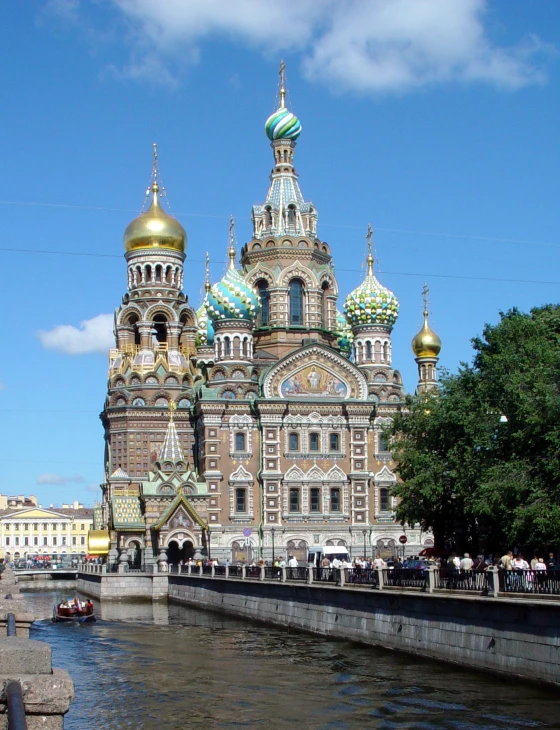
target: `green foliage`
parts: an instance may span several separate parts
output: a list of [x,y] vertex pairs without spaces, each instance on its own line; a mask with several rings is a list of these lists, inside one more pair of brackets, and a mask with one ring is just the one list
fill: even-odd
[[401,480],[393,492],[401,499],[396,516],[403,522],[420,523],[424,529],[433,529],[438,547],[451,543],[458,549],[497,551],[508,545],[530,543],[536,545],[557,543],[560,537],[560,307],[549,305],[524,314],[515,309],[501,315],[501,320],[496,326],[486,325],[482,337],[473,339],[474,355],[472,365],[463,364],[455,375],[442,375],[439,393],[410,397],[406,408],[395,420],[389,433]]

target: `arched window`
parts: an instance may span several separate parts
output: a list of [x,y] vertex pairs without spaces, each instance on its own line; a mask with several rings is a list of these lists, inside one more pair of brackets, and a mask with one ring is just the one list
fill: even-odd
[[366,361],[371,361],[372,357],[372,349],[371,342],[367,340],[366,345]]
[[328,282],[324,282],[322,286],[322,325],[324,329],[328,329],[329,327],[328,297],[329,290],[329,286]]
[[331,433],[329,437],[329,447],[330,451],[334,452],[338,452],[340,449],[340,437],[338,433]]
[[338,488],[332,488],[330,491],[331,504],[330,507],[332,512],[341,512],[340,489]]
[[269,324],[270,310],[270,293],[268,287],[268,282],[264,280],[257,281],[257,288],[260,301],[260,307],[259,322],[261,326],[266,326]]
[[157,282],[161,282],[162,280],[162,266],[158,264],[155,268],[155,281]]
[[265,227],[267,228],[271,228],[272,226],[272,215],[270,206],[265,207]]
[[287,222],[288,226],[293,227],[295,226],[296,222],[296,210],[294,205],[290,205],[288,206],[287,215]]
[[235,435],[235,451],[240,452],[246,452],[246,437],[245,433],[241,432],[237,432]]
[[386,341],[383,345],[383,358],[385,362],[387,362],[389,358],[389,347],[387,342]]
[[162,314],[155,314],[153,322],[155,332],[155,336],[158,343],[165,343],[167,340],[167,336],[166,317]]
[[236,495],[236,512],[241,513],[246,512],[246,490],[242,488],[235,489]]
[[303,325],[303,283],[298,279],[293,279],[289,285],[289,321],[290,325]]
[[388,451],[388,445],[387,440],[383,433],[379,433],[378,440],[379,452],[384,452]]
[[313,432],[309,434],[309,450],[312,451],[319,451],[320,440],[319,437],[319,433]]
[[230,338],[226,336],[224,339],[224,356],[227,357],[231,355],[231,342]]
[[289,450],[292,451],[298,451],[299,449],[299,434],[297,433],[290,433],[289,436]]

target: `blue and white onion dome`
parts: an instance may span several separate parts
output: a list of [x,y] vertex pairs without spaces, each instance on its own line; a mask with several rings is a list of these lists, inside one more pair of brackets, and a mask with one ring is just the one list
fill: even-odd
[[226,274],[221,281],[213,285],[207,295],[206,302],[206,307],[209,317],[213,322],[228,319],[253,321],[258,313],[259,303],[256,295],[252,288],[246,283],[240,272],[235,269],[234,260],[235,254],[230,248],[230,266]]
[[207,298],[206,296],[201,306],[197,311],[197,320],[198,324],[197,331],[197,346],[209,346],[213,344],[215,332],[211,321],[208,315],[207,306]]
[[352,330],[345,317],[341,312],[337,310],[336,315],[336,324],[337,344],[343,353],[350,353],[354,337]]
[[399,304],[395,295],[378,281],[373,272],[373,258],[370,253],[367,260],[368,264],[368,272],[362,284],[349,294],[344,305],[344,313],[349,326],[366,325],[382,325],[392,328],[398,318]]

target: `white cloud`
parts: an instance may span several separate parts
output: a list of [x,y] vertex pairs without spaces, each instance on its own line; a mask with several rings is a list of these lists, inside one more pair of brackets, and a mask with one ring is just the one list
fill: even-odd
[[37,485],[49,485],[64,486],[70,484],[81,484],[85,482],[84,477],[80,475],[64,476],[53,473],[43,473],[38,476],[36,482]]
[[76,355],[94,353],[105,353],[114,346],[113,327],[113,314],[99,314],[91,319],[81,321],[79,327],[68,325],[59,325],[48,331],[39,331],[38,336],[43,346],[48,349],[53,349],[68,355]]
[[364,93],[402,91],[453,81],[488,83],[504,89],[513,89],[545,81],[545,74],[536,63],[539,56],[552,50],[535,37],[523,39],[515,46],[499,46],[492,42],[486,30],[488,0],[299,0],[288,7],[279,0],[146,0],[112,0],[127,21],[132,49],[130,63],[116,73],[122,77],[141,79],[172,85],[176,80],[166,63],[198,62],[203,41],[219,39],[259,48],[267,57],[293,51],[302,53],[302,69],[308,79],[326,83],[337,90],[350,90]]

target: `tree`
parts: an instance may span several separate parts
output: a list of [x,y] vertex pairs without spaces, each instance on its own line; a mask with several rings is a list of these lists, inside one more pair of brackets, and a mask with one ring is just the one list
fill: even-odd
[[560,536],[560,307],[549,305],[524,314],[515,309],[503,314],[498,325],[485,325],[482,337],[473,339],[474,355],[472,365],[462,364],[456,374],[443,374],[438,393],[411,397],[392,425],[389,433],[400,479],[393,493],[400,499],[396,517],[402,522],[417,523],[434,532],[436,548],[453,543],[455,549],[493,552],[511,544],[543,545],[557,542]]

